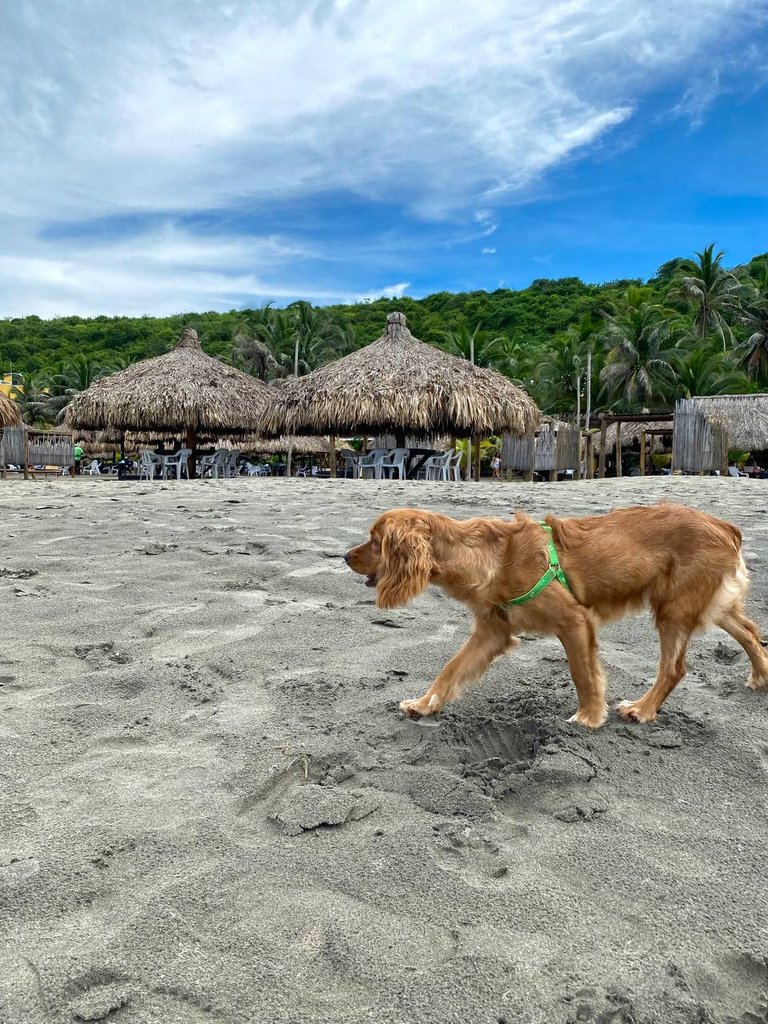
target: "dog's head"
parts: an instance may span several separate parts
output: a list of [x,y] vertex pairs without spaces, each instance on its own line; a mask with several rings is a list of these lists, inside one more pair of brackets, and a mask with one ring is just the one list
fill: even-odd
[[376,603],[378,607],[391,608],[403,605],[415,597],[427,587],[434,569],[431,541],[433,518],[430,513],[413,509],[395,509],[382,514],[372,526],[368,541],[352,549],[343,557],[352,570],[367,577],[366,585],[376,588]]

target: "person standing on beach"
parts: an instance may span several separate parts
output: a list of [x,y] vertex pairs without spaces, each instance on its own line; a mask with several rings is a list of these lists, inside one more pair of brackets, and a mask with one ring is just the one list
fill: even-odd
[[84,450],[82,446],[82,442],[79,441],[75,443],[73,450],[74,464],[74,470],[76,475],[81,474],[81,461],[84,454]]
[[501,462],[500,458],[497,453],[492,459],[491,463],[492,475],[492,479],[500,480],[500,472]]

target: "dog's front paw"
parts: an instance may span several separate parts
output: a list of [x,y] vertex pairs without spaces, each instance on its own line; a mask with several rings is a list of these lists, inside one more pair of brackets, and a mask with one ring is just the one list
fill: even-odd
[[583,709],[578,709],[576,713],[569,718],[567,722],[574,722],[590,729],[596,729],[601,727],[604,723],[607,717],[607,706],[603,706],[601,709],[587,711]]
[[423,717],[431,715],[440,711],[443,703],[435,694],[425,694],[421,698],[404,700],[399,704],[400,710],[410,717]]
[[650,708],[641,700],[635,701],[623,701],[616,705],[616,709],[619,715],[627,721],[643,724],[652,722],[656,720],[657,714],[656,710]]

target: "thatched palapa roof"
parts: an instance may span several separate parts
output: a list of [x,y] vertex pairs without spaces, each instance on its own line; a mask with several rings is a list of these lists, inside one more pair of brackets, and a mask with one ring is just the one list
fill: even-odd
[[[664,431],[671,438],[673,431],[673,424],[671,420],[667,421],[635,422],[631,421],[622,423],[620,435],[622,447],[628,446],[641,437],[643,433],[647,434],[652,431]],[[606,446],[608,450],[615,446],[617,428],[617,424],[611,422],[606,429]]]
[[273,400],[273,393],[263,382],[205,354],[194,330],[187,328],[174,348],[168,354],[143,360],[97,381],[71,401],[64,411],[64,421],[78,429],[111,430],[150,430],[181,431],[212,435],[237,432],[253,432]]
[[290,380],[277,390],[275,407],[265,420],[263,433],[288,434],[310,433],[317,434],[388,433],[392,431],[424,435],[510,432],[523,435],[536,427],[540,413],[531,398],[500,373],[477,366],[415,339],[407,328],[403,313],[390,313],[385,332],[377,341],[347,356],[326,365],[301,378]]
[[[300,436],[280,437],[275,439],[253,438],[245,438],[242,444],[237,445],[243,454],[282,454],[287,452],[290,444],[294,455],[328,455],[330,451],[330,439],[326,437]],[[353,449],[347,441],[336,441],[335,451],[348,451]]]
[[740,395],[701,396],[691,399],[709,421],[725,426],[729,447],[750,450],[768,450],[768,393]]
[[8,426],[20,426],[22,422],[21,412],[15,402],[0,392],[0,428]]

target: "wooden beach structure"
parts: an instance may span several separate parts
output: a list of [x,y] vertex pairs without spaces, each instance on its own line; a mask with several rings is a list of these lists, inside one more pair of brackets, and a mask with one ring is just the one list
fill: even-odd
[[[398,447],[405,447],[406,435],[476,437],[479,473],[479,437],[507,432],[516,435],[530,434],[539,423],[539,411],[530,396],[497,371],[479,367],[416,339],[408,329],[404,313],[389,313],[384,334],[369,345],[317,369],[303,377],[291,379],[276,389],[276,402],[264,421],[264,433],[277,435],[310,434],[329,435],[334,449],[337,436],[394,434]],[[335,459],[331,456],[331,469],[335,474]]]
[[557,480],[560,472],[568,473],[575,478],[579,477],[582,463],[581,430],[575,422],[552,419],[544,419],[536,430],[523,436],[503,433],[500,456],[502,473],[505,479],[511,474],[520,474],[527,480],[533,480],[535,472],[547,474],[550,481]]
[[275,392],[258,379],[204,353],[195,329],[185,328],[180,339],[169,353],[140,361],[116,373],[100,379],[75,397],[64,410],[64,422],[76,429],[103,431],[120,438],[128,431],[178,433],[183,437],[185,447],[193,451],[188,462],[190,477],[195,476],[195,451],[200,435],[211,437],[238,434],[252,434],[258,431],[264,416],[275,400]]
[[768,394],[703,396],[677,400],[674,413],[600,414],[599,421],[598,476],[605,477],[607,454],[614,450],[617,476],[621,476],[621,448],[639,440],[640,458],[640,476],[648,473],[652,443],[659,438],[669,438],[672,451],[671,472],[691,473],[726,472],[729,447],[749,451],[768,451]]
[[0,428],[0,477],[7,479],[8,465],[20,466],[24,479],[35,478],[38,472],[68,473],[74,464],[74,447],[71,434],[65,430],[39,430],[22,424]]
[[642,413],[640,414],[599,414],[598,477],[603,479],[606,474],[606,463],[607,453],[612,449],[615,453],[616,474],[619,478],[622,474],[621,461],[621,448],[637,439],[640,445],[640,476],[646,475],[649,467],[648,450],[650,441],[658,436],[672,435],[674,417],[672,413]]

